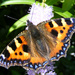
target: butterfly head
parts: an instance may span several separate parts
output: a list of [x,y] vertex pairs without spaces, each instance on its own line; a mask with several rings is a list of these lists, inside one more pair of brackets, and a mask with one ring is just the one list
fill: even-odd
[[32,37],[38,39],[36,38],[40,37],[40,33],[36,26],[31,22],[28,20],[27,19],[28,30],[30,33]]
[[27,21],[27,25],[28,27],[33,25],[33,23],[28,20]]

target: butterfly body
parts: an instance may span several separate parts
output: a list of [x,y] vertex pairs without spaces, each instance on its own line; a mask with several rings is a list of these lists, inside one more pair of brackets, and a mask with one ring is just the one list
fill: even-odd
[[75,31],[75,18],[60,18],[62,19],[58,19],[46,21],[43,22],[38,24],[37,26],[33,25],[33,23],[29,21],[27,21],[28,29],[29,30],[25,30],[22,32],[11,41],[13,42],[10,42],[1,54],[0,57],[0,65],[5,67],[8,68],[11,66],[15,66],[16,65],[21,66],[26,69],[32,69],[36,70],[42,67],[43,67],[48,64],[48,60],[54,61],[58,61],[60,59],[58,58],[65,57],[66,55],[66,53],[68,49],[70,46],[70,40],[72,36],[72,35]]

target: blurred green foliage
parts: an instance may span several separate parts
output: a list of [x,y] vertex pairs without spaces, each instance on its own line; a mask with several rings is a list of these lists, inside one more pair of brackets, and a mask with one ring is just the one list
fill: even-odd
[[[32,4],[36,2],[34,0],[0,0],[0,54],[2,51],[9,42],[19,33],[25,29],[26,22],[28,13],[28,10],[31,5]],[[54,9],[53,13],[54,11],[54,17],[52,18],[59,18],[63,17],[66,18],[75,17],[75,0],[47,0],[46,3],[46,4],[50,6],[51,5],[52,5]],[[67,57],[66,58],[62,58],[54,64],[56,65],[54,66],[57,66],[55,70],[55,71],[57,74],[58,75],[75,75],[75,57],[71,56],[70,53],[75,52],[75,44],[72,44],[72,42],[75,42],[75,34],[74,34],[71,40],[71,46],[68,51],[67,53]],[[25,70],[21,67],[11,67],[8,69],[6,69],[2,67],[0,67],[0,75],[25,75],[27,74]],[[8,15],[14,18],[19,19],[21,20],[17,21],[16,21],[7,17],[3,16],[6,15]],[[40,0],[38,1],[37,2],[38,3],[43,2]],[[24,22],[21,22],[22,21]]]

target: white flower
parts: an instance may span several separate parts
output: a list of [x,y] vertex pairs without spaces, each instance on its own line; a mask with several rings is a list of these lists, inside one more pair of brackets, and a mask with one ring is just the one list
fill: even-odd
[[54,71],[55,66],[54,68],[53,64],[54,66],[54,62],[49,61],[49,64],[42,68],[39,68],[37,71],[33,70],[28,70],[27,73],[29,75],[40,75],[38,74],[43,75],[57,75]]
[[56,75],[56,73],[51,71],[48,73],[45,74],[47,75]]
[[29,9],[30,12],[28,13],[30,13],[28,18],[30,22],[31,22],[35,25],[39,24],[41,22],[48,20],[49,20],[55,15],[52,13],[53,9],[52,6],[49,6],[45,5],[45,7],[40,6],[40,4],[36,5],[37,4],[33,4],[31,8],[32,9]]
[[71,55],[75,57],[75,53],[73,53],[75,52],[71,53]]

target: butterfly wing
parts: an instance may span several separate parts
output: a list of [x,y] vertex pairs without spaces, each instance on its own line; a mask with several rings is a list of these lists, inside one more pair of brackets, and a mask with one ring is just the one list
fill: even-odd
[[[49,38],[49,37],[54,39],[52,41],[52,42],[54,45],[55,46],[50,46],[51,50],[50,55],[51,60],[54,61],[59,59],[60,57],[65,56],[66,56],[66,53],[70,45],[70,40],[72,36],[72,35],[75,31],[75,18],[60,18],[62,19],[58,19],[46,21],[39,24],[38,23],[38,28],[40,32]],[[55,39],[55,43],[54,41]]]
[[[9,68],[11,66],[16,66],[14,65],[21,66],[26,69],[30,68],[35,69],[40,68],[38,67],[43,67],[44,65],[43,66],[44,62],[46,65],[46,61],[45,63],[46,59],[42,57],[38,57],[40,56],[35,52],[31,54],[31,49],[33,49],[32,47],[30,50],[28,43],[30,43],[31,40],[28,38],[30,37],[28,31],[24,31],[22,32],[15,38],[9,43],[0,55],[0,65],[6,68]],[[34,56],[31,55],[35,54],[34,55]],[[36,53],[37,56],[35,56]]]
[[[24,31],[21,33],[15,38],[14,39],[11,43],[10,42],[8,46],[7,44],[7,46],[1,54],[0,57],[0,65],[5,67],[8,68],[11,66],[16,66],[14,65],[21,66],[26,69],[32,68],[30,69],[35,69],[35,70],[46,65],[48,62],[46,61],[47,59],[39,55],[39,53],[34,46],[35,46],[33,42],[33,40],[30,36],[29,32],[28,31]],[[42,37],[42,38],[45,37],[45,39],[48,43],[48,39],[50,43],[50,54],[49,54],[52,61],[57,60],[61,57],[66,55],[66,52],[70,45],[70,41],[69,40],[74,32],[75,30],[75,19],[71,18],[73,19],[59,19],[45,22],[41,23],[37,26],[38,28],[38,29],[43,36]],[[67,38],[66,40],[64,39]]]

